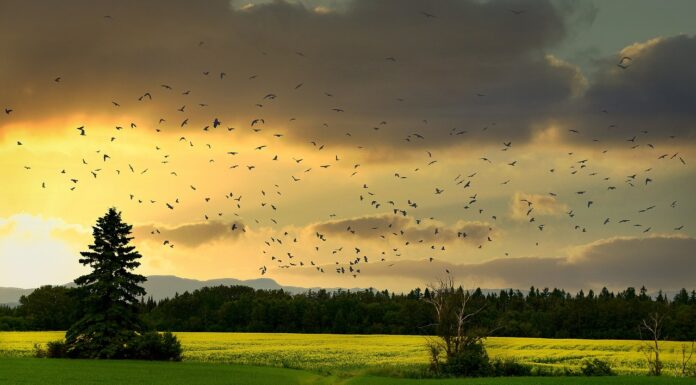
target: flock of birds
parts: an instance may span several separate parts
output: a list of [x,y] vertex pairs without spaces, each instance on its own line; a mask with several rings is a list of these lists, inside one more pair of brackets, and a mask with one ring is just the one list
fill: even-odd
[[[420,204],[411,198],[404,201],[375,192],[366,182],[355,179],[355,199],[376,214],[388,214],[384,225],[362,228],[347,225],[342,240],[357,236],[351,246],[325,247],[331,235],[319,230],[314,232],[314,256],[299,255],[293,246],[299,242],[296,234],[281,230],[264,240],[259,247],[266,261],[258,270],[261,275],[266,274],[269,266],[281,269],[309,267],[320,273],[331,272],[358,277],[364,265],[371,263],[390,263],[409,252],[409,247],[415,246],[428,249],[426,260],[432,261],[447,249],[442,227],[432,225],[435,217],[414,215]],[[197,220],[225,220],[229,222],[229,231],[235,235],[248,231],[240,213],[245,207],[258,205],[271,214],[269,226],[278,229],[289,222],[282,219],[283,187],[289,184],[299,184],[319,169],[334,173],[326,181],[339,176],[355,178],[365,166],[358,160],[340,153],[325,154],[319,164],[310,164],[304,159],[317,156],[282,158],[274,150],[274,145],[262,144],[245,149],[224,150],[217,155],[225,158],[224,168],[246,170],[246,175],[233,174],[246,183],[253,183],[255,164],[235,163],[234,159],[242,153],[289,164],[298,170],[292,175],[277,175],[272,189],[261,189],[255,200],[233,193],[225,193],[224,210],[210,213],[205,210]],[[161,83],[155,91],[146,90],[128,100],[114,100],[104,108],[123,109],[130,105],[155,101],[160,93],[178,93],[183,103],[167,107],[169,114],[149,123],[153,136],[165,136],[178,145],[198,149],[198,142],[214,131],[234,134],[243,130],[247,136],[262,135],[280,145],[287,132],[275,132],[269,117],[259,116],[249,121],[248,126],[240,129],[226,125],[223,118],[210,114],[207,123],[195,127],[194,119],[186,116],[191,110],[206,111],[208,104],[196,98],[196,91]],[[179,178],[179,171],[139,167],[127,162],[127,168],[112,167],[112,156],[95,147],[98,159],[82,155],[78,164],[69,167],[81,167],[81,172],[58,171],[64,176],[69,191],[75,191],[83,181],[83,174],[92,182],[98,183],[101,173],[114,173],[123,179],[128,174],[164,173],[173,178]],[[456,175],[439,185],[427,187],[436,197],[454,190],[463,191],[462,206],[465,210],[477,211],[480,216],[487,215],[483,223],[495,222],[500,214],[486,215],[495,210],[481,207],[482,198],[474,183],[480,171]],[[615,182],[604,176],[607,191],[645,186],[655,182],[650,169],[626,176],[624,180]],[[177,210],[183,203],[184,199],[148,199],[132,193],[122,198],[132,203],[154,205],[164,210]],[[282,102],[281,93],[299,93],[305,83],[299,80],[291,89],[268,93],[248,107],[261,112],[266,104]],[[395,171],[393,175],[396,181],[406,179],[438,165],[434,151],[424,150],[422,164],[410,173]],[[145,130],[148,122],[119,122],[108,136],[108,145],[119,145],[123,130]],[[544,231],[546,225],[536,213],[538,203],[533,199],[523,198],[519,201],[526,206],[525,220],[539,231]],[[571,175],[582,174],[592,176],[599,174],[591,168],[591,158],[580,158],[567,170],[548,169],[549,175],[567,171]],[[401,140],[427,149],[429,136],[436,128],[427,128],[420,132],[410,132]],[[656,146],[647,142],[648,131],[640,131],[625,139],[626,146],[635,149],[641,146],[656,150]],[[217,199],[206,194],[207,187],[175,181],[171,187],[186,185],[185,189],[200,193],[202,201],[191,203],[198,207]],[[630,218],[606,218],[600,221],[604,226],[612,222],[631,225],[646,233],[652,231],[652,226],[634,221]],[[494,162],[494,156],[484,155],[477,158],[483,168],[495,163],[514,168],[523,165],[517,158]],[[368,236],[381,242],[385,246],[377,254],[369,255],[357,242]],[[573,194],[584,200],[581,209],[590,209],[596,200],[587,189],[579,189]],[[309,151],[327,153],[332,147],[313,138],[306,138]],[[655,157],[656,161],[673,161],[685,166],[687,161],[678,153],[661,153]],[[175,248],[174,242],[161,236],[163,232],[155,228],[149,234],[165,248]],[[496,239],[492,224],[475,247],[481,248]],[[155,158],[166,168],[171,159],[158,144],[155,148]],[[225,71],[214,72],[207,70],[198,75],[224,82],[228,75]],[[466,137],[470,130],[453,128],[444,132],[455,139]],[[368,132],[376,132],[391,127],[386,119],[364,129]],[[74,128],[77,137],[90,137],[91,129],[84,124]],[[515,152],[513,140],[502,141],[500,150],[508,154]],[[343,106],[328,107],[338,119],[349,114]],[[634,59],[623,56],[616,66],[628,71]],[[425,228],[433,233],[414,240],[412,229]],[[51,80],[57,86],[70,81],[68,76],[60,75]],[[18,111],[7,105],[4,110],[7,119],[11,119]],[[465,231],[455,229],[456,239],[465,239],[471,235]],[[572,223],[573,230],[588,232],[585,224]],[[564,214],[572,220],[579,208],[571,208]],[[637,210],[642,213],[658,209],[655,204]],[[295,117],[284,117],[291,131]],[[403,227],[403,217],[415,224],[410,228]],[[203,149],[214,154],[213,144],[206,143]],[[421,11],[424,18],[437,19],[436,15]],[[252,73],[245,79],[252,82],[261,75]],[[338,221],[336,213],[328,213],[328,221]],[[357,149],[366,149],[371,143],[357,143]],[[24,140],[18,139],[16,146],[31,146]],[[323,96],[329,101],[334,92],[325,92]],[[510,10],[515,15],[522,15],[525,10]],[[397,58],[389,56],[385,60],[396,64]],[[581,135],[580,130],[570,129],[569,134]],[[548,191],[548,196],[557,199],[558,193]],[[41,188],[50,189],[45,181],[40,181]],[[500,181],[501,186],[509,184],[510,179]],[[679,225],[672,230],[681,231],[685,226]],[[485,98],[487,94],[475,93],[478,98]],[[24,166],[29,173],[33,170],[30,164]],[[670,206],[675,209],[679,202],[673,201]],[[305,57],[305,53],[297,51],[296,56]],[[210,158],[208,164],[215,164],[215,158]],[[331,129],[329,123],[324,123],[326,130]],[[484,134],[490,127],[480,129]],[[428,119],[421,121],[427,127]],[[332,263],[323,263],[329,257]],[[607,129],[616,127],[614,122]]]

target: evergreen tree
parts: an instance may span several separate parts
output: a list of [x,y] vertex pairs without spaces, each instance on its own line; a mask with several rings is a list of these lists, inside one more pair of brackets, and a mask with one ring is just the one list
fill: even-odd
[[146,281],[146,277],[130,272],[140,265],[141,256],[130,243],[133,238],[129,236],[133,227],[123,222],[120,213],[114,208],[110,208],[104,217],[99,218],[93,229],[94,244],[88,246],[89,251],[81,252],[82,257],[79,262],[92,268],[92,272],[74,280],[82,292],[84,316],[66,332],[67,351],[70,356],[90,358],[121,358],[125,356],[130,343],[144,329],[138,313],[139,307],[138,297],[145,296],[145,290],[139,285]]

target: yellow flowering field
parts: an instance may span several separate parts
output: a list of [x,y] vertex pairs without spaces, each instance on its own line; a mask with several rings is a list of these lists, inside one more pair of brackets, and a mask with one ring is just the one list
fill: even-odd
[[[426,340],[424,336],[302,334],[248,333],[188,333],[177,333],[184,349],[184,359],[188,361],[214,362],[298,368],[324,372],[411,370],[426,367],[428,360],[425,346]],[[640,348],[642,343],[638,341],[522,338],[494,337],[486,341],[489,355],[494,358],[508,358],[538,366],[577,369],[584,359],[595,357],[609,361],[614,369],[623,374],[639,374],[645,372],[645,360]],[[63,338],[64,332],[0,332],[0,356],[30,356],[34,345]],[[668,375],[679,360],[681,342],[662,342],[662,355]]]

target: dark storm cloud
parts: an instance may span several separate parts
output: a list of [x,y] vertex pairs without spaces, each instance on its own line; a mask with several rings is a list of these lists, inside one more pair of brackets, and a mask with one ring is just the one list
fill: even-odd
[[[166,240],[175,245],[179,245],[187,247],[196,247],[208,243],[223,240],[237,239],[243,234],[244,224],[240,222],[226,223],[215,221],[208,221],[208,222],[185,224],[175,227],[160,227],[152,225],[135,226],[133,233],[136,242],[156,242],[161,243]],[[232,225],[236,224],[237,227],[233,232]]]
[[[285,131],[286,137],[305,144],[308,139],[341,146],[365,145],[397,149],[443,146],[484,141],[529,140],[535,129],[555,120],[580,129],[587,138],[621,138],[639,127],[693,137],[696,77],[694,37],[668,38],[636,55],[628,71],[617,68],[615,56],[597,62],[599,72],[586,81],[576,67],[546,56],[565,37],[570,25],[595,13],[570,1],[551,5],[550,1],[378,0],[355,0],[342,3],[339,10],[331,11],[331,2],[320,13],[313,6],[277,1],[244,8],[245,2],[164,0],[115,2],[107,1],[33,2],[14,0],[0,4],[0,41],[6,54],[0,62],[0,103],[15,109],[12,119],[23,121],[75,113],[105,116],[124,126],[135,119],[141,128],[155,125],[160,118],[166,118],[163,130],[179,130],[180,122],[189,117],[188,130],[199,130],[218,116],[225,125],[246,129],[252,119],[264,117],[267,127]],[[136,100],[147,91],[154,100]],[[618,126],[616,134],[603,128],[611,124]],[[509,9],[527,10],[516,16]],[[266,94],[278,95],[275,99],[263,99]],[[407,136],[417,132],[426,139]],[[452,130],[468,133],[450,136]],[[186,104],[185,113],[176,110]]]
[[696,259],[693,254],[696,247],[696,238],[664,236],[656,236],[648,238],[615,238],[594,242],[575,250],[568,258],[537,258],[533,257],[496,259],[478,264],[456,264],[437,261],[397,261],[391,267],[378,264],[364,267],[361,272],[365,276],[393,276],[415,278],[427,281],[441,276],[446,268],[452,271],[456,278],[475,285],[522,288],[531,286],[554,287],[569,289],[606,288],[621,289],[631,286],[638,287],[644,285],[652,290],[662,289],[671,290],[684,287],[691,288],[696,287]]
[[[593,78],[592,82],[582,98],[574,105],[576,117],[575,127],[593,136],[620,139],[627,139],[645,129],[649,134],[639,135],[639,140],[665,139],[670,135],[676,135],[681,140],[687,139],[691,140],[696,139],[696,128],[693,123],[696,119],[696,68],[693,64],[696,60],[696,37],[681,35],[672,37],[659,38],[627,47],[616,56],[605,59],[598,63],[599,71]],[[616,65],[625,56],[631,57],[623,64],[628,67],[623,69]],[[608,128],[610,124],[616,127]]]
[[452,226],[427,221],[418,223],[413,218],[387,214],[385,215],[374,215],[319,223],[311,226],[310,230],[328,236],[339,236],[343,237],[379,240],[384,239],[398,239],[405,242],[414,243],[447,243],[459,241],[476,246],[488,241],[488,237],[495,237],[495,231],[489,224],[481,222],[469,222],[461,221]]
[[[564,19],[572,7],[555,8],[547,1],[498,1],[354,0],[335,12],[319,12],[301,5],[279,1],[246,8],[223,1],[159,1],[139,2],[74,1],[37,3],[20,1],[4,1],[0,18],[0,40],[7,55],[1,63],[2,102],[15,109],[14,119],[35,119],[74,112],[137,116],[142,125],[155,123],[162,116],[174,130],[185,117],[190,118],[189,127],[200,128],[219,116],[228,125],[264,116],[269,127],[288,124],[290,138],[303,141],[309,138],[349,146],[369,139],[376,144],[391,147],[426,145],[424,141],[406,142],[403,138],[416,131],[425,136],[428,146],[453,144],[448,133],[453,128],[475,132],[489,125],[492,137],[528,138],[530,123],[545,119],[546,111],[571,96],[576,80],[572,68],[551,65],[543,53],[562,39],[565,33]],[[144,92],[151,92],[153,100],[136,101]],[[516,16],[509,9],[534,9]],[[278,95],[275,100],[262,99],[268,92]],[[182,105],[188,105],[185,114],[175,111]],[[379,133],[371,129],[386,120]],[[457,139],[477,138],[473,132]],[[172,92],[161,87],[161,83],[173,86]],[[121,104],[121,108],[112,107],[111,100]],[[423,11],[438,17],[424,17]],[[180,93],[191,89],[189,97]],[[61,83],[52,82],[60,75]]]

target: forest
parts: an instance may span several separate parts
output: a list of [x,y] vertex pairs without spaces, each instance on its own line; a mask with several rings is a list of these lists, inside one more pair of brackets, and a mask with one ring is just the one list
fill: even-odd
[[[366,334],[390,334],[423,335],[434,333],[434,312],[432,306],[422,299],[430,297],[430,290],[414,289],[404,295],[375,290],[330,292],[322,290],[293,295],[281,290],[256,290],[243,286],[219,286],[205,288],[158,301],[143,297],[140,304],[142,316],[149,327],[158,330],[185,331]],[[658,312],[666,315],[663,336],[670,340],[696,340],[696,291],[680,290],[672,299],[661,293],[652,297],[644,287],[639,290],[632,288],[616,293],[606,290],[571,293],[558,289],[540,289],[532,287],[525,293],[519,290],[502,290],[496,293],[486,293],[480,289],[472,291],[472,307],[484,307],[475,322],[495,331],[494,336],[599,339],[641,339],[638,325],[649,313]],[[19,307],[0,306],[0,330],[65,330],[81,316],[78,289],[59,286],[44,286],[21,298]]]

